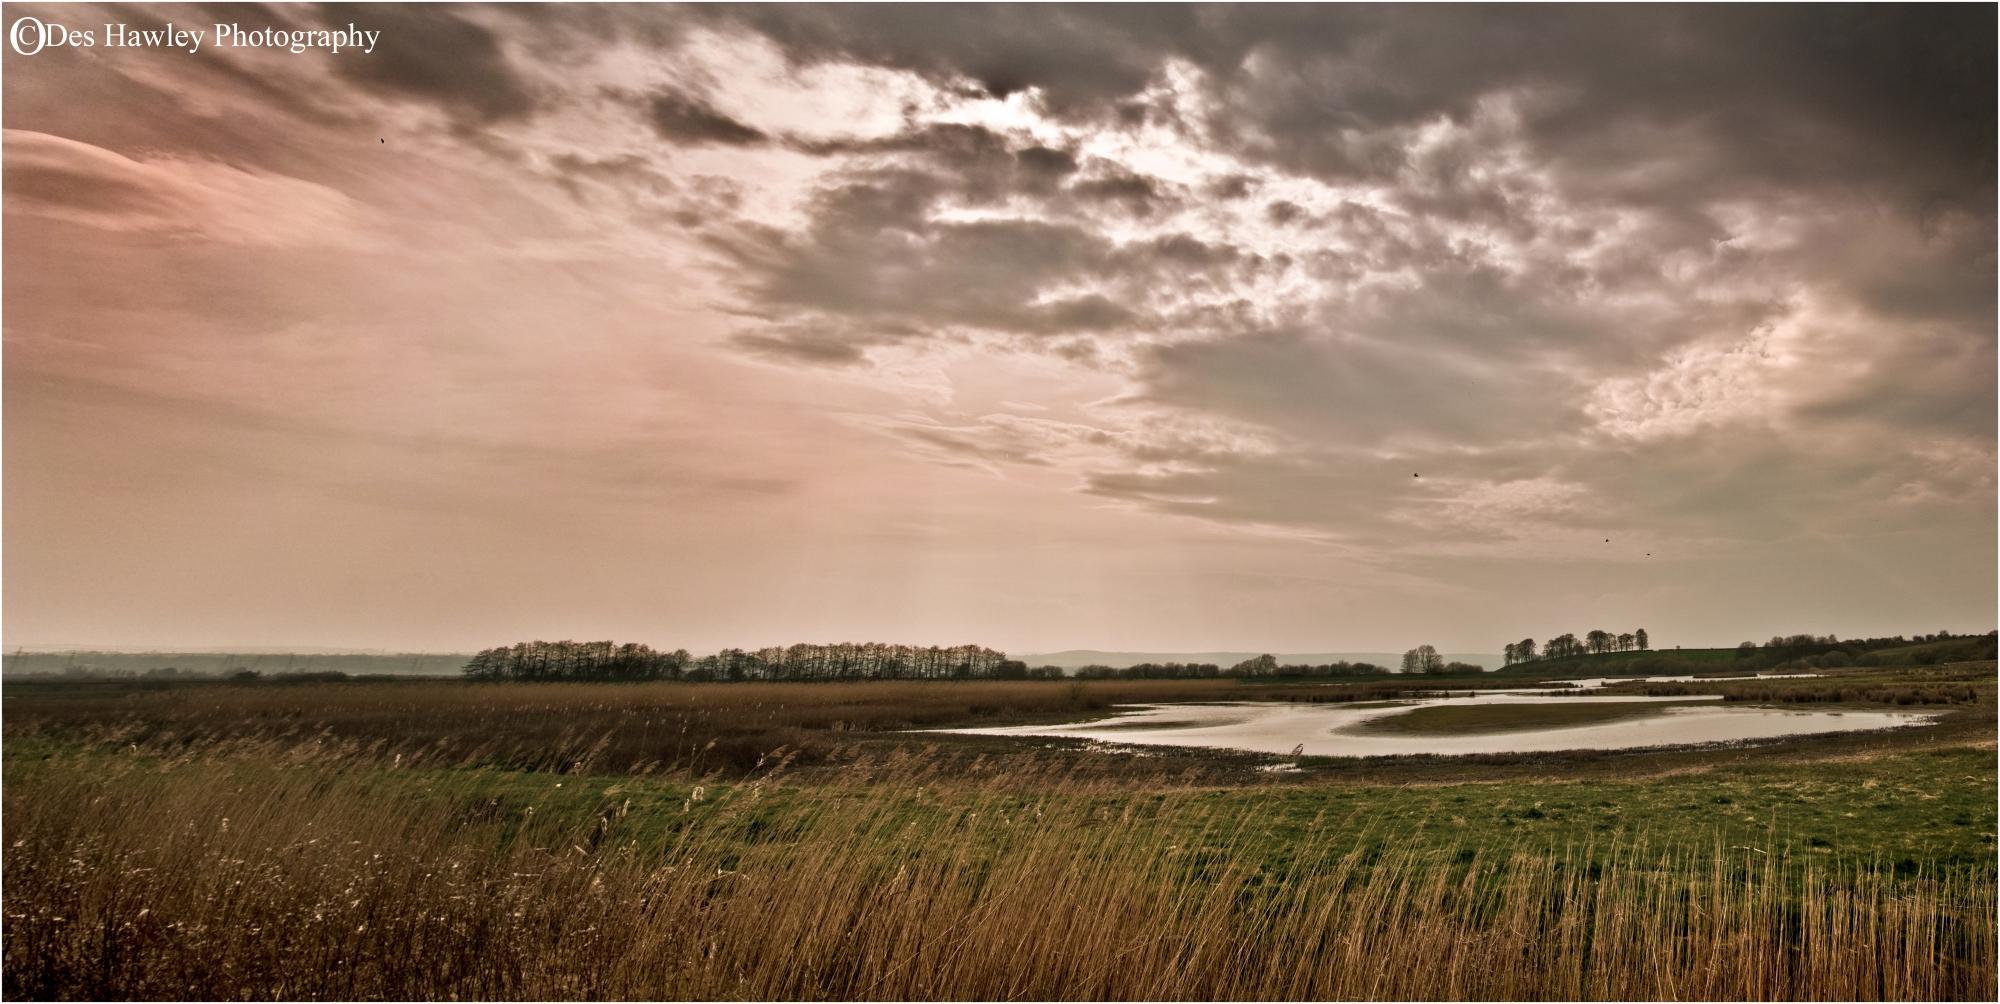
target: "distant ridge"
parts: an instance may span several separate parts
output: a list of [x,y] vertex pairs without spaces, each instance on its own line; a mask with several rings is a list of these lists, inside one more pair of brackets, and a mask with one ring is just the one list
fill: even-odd
[[236,650],[232,652],[204,651],[42,651],[9,649],[0,658],[0,670],[7,674],[59,674],[70,672],[144,675],[148,671],[172,668],[185,673],[218,675],[245,668],[264,673],[307,672],[338,672],[361,675],[457,676],[470,656],[466,653],[381,653]]
[[[27,647],[6,650],[0,664],[6,674],[29,673],[59,674],[67,670],[141,674],[149,670],[173,667],[189,672],[219,674],[238,669],[251,669],[267,673],[340,671],[352,674],[371,674],[457,676],[471,653],[414,653],[374,651],[236,649],[232,651],[39,650]],[[1123,668],[1142,663],[1212,663],[1225,669],[1264,653],[1252,651],[1214,652],[1139,652],[1092,650],[1068,650],[1048,653],[1009,655],[1033,667],[1054,665],[1070,671],[1092,664]],[[1325,653],[1272,653],[1281,665],[1321,665],[1339,662],[1369,662],[1395,671],[1401,665],[1401,652],[1329,652]],[[1491,671],[1504,661],[1496,654],[1442,653],[1444,660],[1470,663]]]
[[[1220,652],[1142,652],[1087,650],[1066,650],[1049,653],[1013,655],[1031,667],[1051,665],[1071,670],[1089,665],[1100,665],[1122,668],[1143,663],[1213,663],[1225,669],[1265,653],[1250,651]],[[1280,665],[1321,665],[1339,662],[1367,662],[1393,670],[1400,668],[1402,653],[1374,652],[1341,652],[1286,654],[1273,652]],[[1491,670],[1500,667],[1504,659],[1498,654],[1461,653],[1440,653],[1445,660],[1469,663]]]
[[142,656],[165,655],[316,655],[409,657],[457,653],[416,651],[388,648],[364,648],[313,646],[232,646],[226,645],[192,646],[55,644],[5,645],[5,654],[60,655],[78,654],[89,655],[127,655]]

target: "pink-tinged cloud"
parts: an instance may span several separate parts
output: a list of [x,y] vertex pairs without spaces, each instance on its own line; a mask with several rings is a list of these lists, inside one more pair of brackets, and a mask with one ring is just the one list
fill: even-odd
[[257,247],[352,243],[359,207],[340,192],[318,184],[193,157],[169,155],[136,158],[54,135],[19,129],[4,130],[6,211],[40,216],[102,230],[169,237],[185,241]]
[[[460,648],[530,637],[615,637],[696,648],[840,637],[1046,649],[1482,649],[1587,623],[1645,624],[1660,644],[1722,644],[1792,632],[1882,633],[1990,628],[1994,598],[1994,13],[1970,8],[962,7],[915,16],[898,7],[454,7],[233,10],[236,21],[361,22],[384,33],[376,54],[66,52],[5,57],[6,626],[10,643],[331,645]],[[213,20],[207,9],[104,7],[57,19]]]

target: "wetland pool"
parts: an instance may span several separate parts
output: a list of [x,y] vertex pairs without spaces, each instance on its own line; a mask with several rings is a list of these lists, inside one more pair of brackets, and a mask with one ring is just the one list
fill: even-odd
[[1404,700],[1341,704],[1261,702],[1143,704],[1120,707],[1105,718],[1073,723],[933,730],[960,734],[1081,739],[1119,745],[1213,748],[1283,755],[1358,757],[1419,754],[1492,754],[1624,749],[1754,741],[1801,735],[1884,729],[1928,724],[1933,715],[1903,712],[1796,710],[1790,708],[1724,704],[1719,696],[1556,696],[1543,691],[1465,692]]

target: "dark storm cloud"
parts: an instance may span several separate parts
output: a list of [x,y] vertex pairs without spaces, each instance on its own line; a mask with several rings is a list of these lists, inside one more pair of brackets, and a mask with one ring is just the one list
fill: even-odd
[[662,92],[650,96],[642,103],[646,120],[662,138],[674,143],[691,145],[712,144],[735,146],[752,146],[766,144],[771,139],[766,133],[721,112],[696,97],[676,92]]
[[820,156],[865,157],[933,172],[940,182],[948,184],[956,198],[975,203],[993,202],[1018,193],[1044,197],[1055,193],[1064,180],[1077,172],[1080,166],[1074,153],[1030,142],[1019,142],[984,126],[956,123],[930,123],[883,137],[819,139],[792,138],[787,143],[793,150]]
[[760,7],[703,10],[702,14],[761,31],[800,63],[853,62],[913,70],[943,82],[967,79],[998,95],[1035,87],[1052,113],[1119,124],[1118,106],[1157,82],[1167,59],[1183,59],[1200,68],[1215,110],[1208,123],[1226,143],[1273,164],[1327,178],[1391,178],[1409,165],[1409,150],[1391,133],[1442,117],[1463,122],[1485,95],[1527,94],[1526,131],[1536,150],[1578,176],[1633,162],[1636,156],[1677,146],[1694,161],[1622,192],[1629,198],[1678,200],[1758,185],[1871,180],[1917,200],[1981,198],[1990,181],[1994,133],[1994,11],[1985,6],[1588,7],[1515,5],[1471,9],[1449,5],[1172,6]]
[[[816,325],[808,336],[762,334],[738,343],[762,354],[783,354],[804,362],[848,363],[857,357],[834,347],[842,338],[857,339],[857,349],[884,343],[952,337],[957,330],[973,330],[1046,338],[1114,333],[1152,322],[1158,290],[1226,286],[1230,269],[1270,267],[1262,258],[1180,234],[1118,244],[1077,225],[1019,220],[940,222],[922,215],[929,182],[891,174],[871,176],[822,194],[814,227],[803,236],[766,232],[760,238],[720,240],[715,246],[740,264],[752,313],[777,318],[804,316],[844,319],[839,323]],[[873,332],[886,323],[899,332],[895,339],[878,338]]]
[[991,96],[1005,96],[1031,88],[1041,88],[1052,107],[1084,113],[1116,113],[1114,105],[1146,87],[1176,34],[1190,32],[1199,14],[1191,9],[1116,5],[1104,7],[985,5],[899,5],[894,9],[864,5],[807,5],[776,9],[759,4],[697,8],[693,15],[748,27],[777,42],[791,59],[802,63],[853,62],[913,71],[948,86],[967,80]]
[[1078,165],[1074,156],[1063,151],[1040,146],[1036,146],[1017,151],[1016,157],[1028,171],[1037,177],[1051,179],[1059,179],[1077,170]]
[[1088,202],[1113,204],[1135,217],[1149,217],[1176,204],[1178,199],[1161,180],[1114,165],[1105,165],[1093,176],[1072,183],[1067,190],[1075,196]]
[[1248,197],[1261,183],[1261,179],[1243,173],[1233,173],[1213,179],[1207,187],[1208,194],[1215,198],[1226,200],[1233,200]]
[[[1092,163],[1090,178],[1061,184],[1080,172],[1074,154],[1045,146],[1019,143],[981,126],[937,125],[867,140],[791,141],[794,149],[820,155],[858,157],[865,164],[834,174],[806,206],[809,223],[801,233],[745,226],[712,242],[732,263],[749,313],[787,324],[811,320],[807,333],[759,331],[735,340],[740,348],[808,363],[851,364],[863,349],[884,343],[876,326],[895,324],[899,341],[949,336],[956,328],[1041,337],[1105,333],[1142,323],[1150,313],[1153,281],[1170,277],[1176,285],[1214,285],[1226,269],[1263,266],[1263,259],[1181,233],[1119,243],[1099,234],[1081,208],[1108,205],[1115,214],[1150,215],[1173,201],[1165,185],[1107,162]],[[1060,220],[1007,218],[963,221],[939,216],[944,207],[991,204],[1021,196],[1062,212]],[[858,340],[843,350],[842,338]]]
[[[757,304],[764,309],[812,310],[862,319],[922,322],[1031,333],[1052,331],[1073,308],[1041,302],[1044,291],[1105,269],[1112,250],[1108,241],[1076,226],[1029,221],[936,222],[923,217],[928,182],[892,174],[861,179],[822,195],[819,216],[809,233],[762,246],[735,246]],[[1085,312],[1100,322],[1113,312],[1102,309]]]
[[[1330,561],[1373,597],[1342,613],[1428,633],[1438,623],[1532,616],[1531,606],[1683,603],[1690,631],[1811,608],[1832,581],[1851,594],[1801,626],[1823,631],[1884,609],[1990,627],[1994,480],[1993,8],[1987,7],[1235,6],[224,7],[172,18],[304,27],[352,22],[384,31],[375,55],[74,51],[6,62],[9,474],[43,504],[21,582],[103,567],[63,616],[92,625],[153,567],[231,567],[212,547],[322,538],[342,553],[387,552],[401,513],[427,507],[443,519],[396,553],[457,555],[464,581],[495,581],[482,557],[579,526],[633,571],[600,577],[655,621],[662,560],[763,593],[800,568],[854,567],[849,528],[909,523],[967,567],[921,593],[993,609],[996,585],[1039,597],[1057,580],[1178,631],[1152,586],[1132,590],[1131,554],[1198,606],[1243,608],[1245,596],[1200,583]],[[356,560],[283,606],[353,615]],[[187,622],[248,587],[219,577],[155,623]],[[136,524],[113,503],[136,484],[167,506]],[[511,520],[504,534],[450,539],[468,511]],[[381,523],[299,501],[318,492],[380,510]],[[741,591],[725,582],[687,617],[723,617]],[[1021,547],[1054,530],[1077,545],[1048,560]],[[1605,537],[1663,559],[1616,568]],[[121,8],[105,20],[166,21],[160,8]],[[181,387],[194,408],[129,388]],[[810,582],[780,609],[825,599]],[[1329,610],[1286,614],[1316,632]],[[940,477],[926,462],[998,476]],[[742,563],[769,550],[782,574]],[[273,565],[270,582],[315,580]]]
[[[914,332],[901,345],[965,328],[1028,336],[1043,350],[1127,376],[1135,414],[1197,416],[1259,432],[1268,442],[1155,461],[1123,442],[1083,466],[1087,492],[1218,522],[1297,526],[1386,547],[1527,540],[1584,524],[1711,540],[1769,538],[1890,496],[1910,500],[1873,517],[1890,526],[1927,500],[1965,498],[1964,451],[1991,456],[1993,12],[1983,9],[1384,7],[1104,9],[987,7],[892,16],[840,8],[715,13],[762,31],[799,63],[849,62],[903,69],[1000,95],[1034,89],[1040,112],[1085,135],[1140,137],[1158,125],[1238,166],[1193,186],[1232,218],[1222,241],[1183,233],[1108,241],[1112,227],[1178,225],[1188,194],[1132,168],[1064,151],[1059,181],[1021,183],[1022,139],[964,125],[827,151],[886,159],[821,191],[806,228],[741,261],[755,309],[851,321],[779,343],[796,361],[856,363],[885,341],[867,326],[890,321]],[[1048,465],[1011,430],[979,424],[908,433],[954,463]],[[1007,201],[1035,219],[964,221],[940,211]],[[1438,471],[1431,485],[1398,487],[1367,463]],[[1904,435],[1933,443],[1941,462],[1885,456]],[[1275,254],[1257,226],[1310,241]],[[1258,283],[1283,273],[1295,278],[1277,298]],[[1351,187],[1330,204],[1311,182]]]
[[1296,203],[1286,200],[1276,200],[1266,205],[1265,216],[1274,225],[1285,226],[1299,221],[1307,216],[1307,212]]
[[365,87],[390,96],[423,101],[436,105],[461,125],[476,126],[525,116],[537,106],[531,87],[509,61],[493,31],[444,7],[388,5],[329,5],[319,10],[319,20],[327,26],[344,26],[351,21],[365,29],[379,30],[382,35],[375,51],[364,58],[334,60],[335,72]]
[[[556,34],[681,46],[690,22],[750,28],[800,66],[841,63],[910,70],[961,96],[1036,93],[1035,107],[1070,133],[915,118],[888,136],[812,136],[770,128],[682,89],[622,92],[643,123],[672,144],[789,151],[825,159],[800,226],[746,224],[740,210],[633,156],[556,155],[551,175],[573,195],[622,187],[680,198],[678,224],[706,235],[753,325],[730,339],[739,351],[799,366],[859,366],[876,350],[991,333],[1132,379],[1130,402],[1264,429],[1286,444],[1275,453],[1211,456],[1172,472],[1094,469],[1091,490],[1227,520],[1331,525],[1310,500],[1360,449],[1418,458],[1451,442],[1482,456],[1451,458],[1465,477],[1526,479],[1537,472],[1492,469],[1510,442],[1588,439],[1592,389],[1609,378],[1640,380],[1679,344],[1733,337],[1790,315],[1798,288],[1831,286],[1866,315],[1933,327],[1813,392],[1772,405],[1811,421],[1869,423],[1958,437],[1991,418],[1991,388],[1956,378],[1991,359],[1991,14],[1990,10],[1318,7],[901,7],[607,9]],[[525,115],[537,102],[487,28],[503,16],[433,14],[409,31],[488,84],[461,91],[459,75],[401,74],[392,59],[363,82],[385,93],[429,99],[469,125]],[[1937,232],[1930,247],[1842,258],[1830,249],[1876,243],[1844,222],[1781,256],[1736,242],[1742,220],[1806,218],[1873,203]],[[1075,137],[1165,129],[1241,166],[1185,188],[1085,150]],[[1179,233],[1182,212],[1254,198],[1239,215],[1311,242],[1281,255],[1230,232]],[[997,428],[970,426],[939,434],[984,463],[1021,455]],[[1591,483],[1593,448],[1569,446],[1543,454],[1539,474]],[[1368,203],[1308,200],[1288,178],[1374,186]],[[1705,409],[1728,379],[1698,372],[1671,376],[1697,388],[1657,408]],[[1254,286],[1281,273],[1308,280],[1277,301]],[[1645,414],[1627,421],[1697,429],[1702,421]],[[1195,70],[1166,81],[1170,62]]]
[[[1739,254],[1713,208],[1723,202],[1876,191],[1913,214],[1989,199],[1993,66],[1989,11],[1771,9],[1321,7],[719,8],[698,15],[758,30],[800,64],[848,62],[918,71],[944,84],[967,79],[998,95],[1034,87],[1047,113],[1106,129],[1138,126],[1119,110],[1161,83],[1168,60],[1188,62],[1218,151],[1323,181],[1385,184],[1385,206],[1345,204],[1322,216],[1285,197],[1265,204],[1268,224],[1327,227],[1344,245],[1310,253],[1311,267],[1335,297],[1371,276],[1402,274],[1401,282],[1311,310],[1329,327],[1391,342],[1505,356],[1548,350],[1630,364],[1662,345],[1661,318],[1630,319],[1577,307],[1578,297],[1657,294],[1673,280],[1661,269],[1668,253]],[[1080,257],[1075,249],[1096,239],[1088,210],[1156,221],[1182,204],[1183,194],[1148,174],[967,125],[929,125],[877,140],[794,143],[808,152],[889,158],[873,177],[819,198],[808,231],[788,237],[784,253],[748,263],[756,309],[791,308],[1038,333],[1056,330],[1044,298],[1064,278],[1104,282],[1103,249]],[[985,204],[1027,195],[1064,223],[1056,231],[1026,226],[1049,245],[988,244],[1007,224],[947,225],[927,218],[940,204]],[[1473,225],[1552,249],[1547,260],[1504,260],[1450,228]],[[1599,212],[1625,212],[1626,239],[1608,248],[1566,214],[1570,203]],[[1214,178],[1207,194],[1224,201],[1246,197],[1268,179],[1238,172]],[[1149,312],[1129,297],[1099,290],[1127,318]],[[1704,299],[1692,309],[1709,315],[1743,310]],[[1588,263],[1554,253],[1563,246],[1591,250]],[[1895,281],[1882,282],[1879,300],[1898,300]],[[1934,306],[1940,298],[1922,289],[1907,298]],[[1977,301],[1985,292],[1959,284],[1959,294]]]
[[1143,269],[1154,267],[1194,272],[1219,268],[1242,261],[1245,255],[1237,247],[1204,241],[1185,233],[1175,233],[1129,244],[1123,250],[1128,262]]
[[865,360],[864,350],[868,345],[891,340],[830,330],[823,328],[791,326],[736,334],[730,340],[742,351],[776,360],[810,365],[843,366],[857,364]]

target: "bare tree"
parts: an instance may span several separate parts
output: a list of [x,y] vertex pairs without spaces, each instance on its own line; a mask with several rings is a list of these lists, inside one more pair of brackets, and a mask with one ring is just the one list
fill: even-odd
[[1424,644],[1405,652],[1402,662],[1402,672],[1415,674],[1441,672],[1445,663],[1432,645]]

